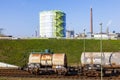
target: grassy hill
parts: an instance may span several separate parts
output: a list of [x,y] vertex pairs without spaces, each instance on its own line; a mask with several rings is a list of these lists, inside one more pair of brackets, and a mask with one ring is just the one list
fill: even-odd
[[[74,39],[70,40],[72,39],[31,39],[27,40],[0,40],[0,62],[4,62],[17,65],[20,66],[21,66],[25,65],[28,61],[28,57],[30,53],[30,52],[37,51],[44,51],[44,49],[50,49],[55,53],[66,53],[67,55],[69,65],[70,64],[74,64],[72,63],[76,64],[80,62],[80,56],[83,51],[83,46],[84,48],[83,44],[84,40]],[[109,51],[113,52],[120,51],[120,40],[103,40],[103,51],[105,52],[109,52]],[[100,40],[85,40],[86,46],[85,45],[86,49],[87,52],[100,51]]]

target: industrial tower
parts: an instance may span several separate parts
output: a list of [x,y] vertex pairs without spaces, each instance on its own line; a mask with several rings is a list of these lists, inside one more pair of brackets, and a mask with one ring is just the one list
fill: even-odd
[[50,11],[46,11],[40,12],[40,37],[54,38],[59,37],[66,37],[66,14],[64,12],[57,10],[54,10]]

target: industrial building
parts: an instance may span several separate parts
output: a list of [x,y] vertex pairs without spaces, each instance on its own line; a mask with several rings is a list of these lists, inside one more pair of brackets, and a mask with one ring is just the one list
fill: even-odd
[[64,12],[57,10],[53,10],[51,11],[46,11],[40,12],[40,28],[39,32],[41,33],[39,33],[40,37],[49,38],[65,37],[66,37],[66,14]]
[[10,35],[0,35],[0,39],[11,39],[14,38]]
[[102,36],[102,39],[120,39],[120,33],[112,33],[106,34],[108,33],[101,33],[103,34],[99,33],[95,33],[94,35],[93,33],[93,39],[100,39]]
[[66,38],[74,38],[74,32],[75,34],[74,30],[66,30]]

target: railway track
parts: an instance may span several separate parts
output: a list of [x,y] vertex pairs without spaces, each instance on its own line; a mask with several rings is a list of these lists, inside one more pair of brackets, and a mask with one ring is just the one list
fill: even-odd
[[[22,77],[27,78],[49,78],[60,79],[64,79],[62,78],[66,79],[70,79],[75,80],[75,79],[84,80],[100,80],[100,77],[93,77],[79,76],[78,75],[72,76],[62,76],[58,75],[60,76],[56,75],[34,75],[29,73],[29,72],[18,69],[0,69],[0,77],[20,77],[24,78]],[[103,80],[120,80],[120,76],[116,77],[115,76],[111,77],[103,77]]]
[[31,75],[31,77],[35,76],[31,74],[26,71],[25,71],[18,69],[0,69],[0,76],[7,77],[28,77],[26,76],[30,77]]

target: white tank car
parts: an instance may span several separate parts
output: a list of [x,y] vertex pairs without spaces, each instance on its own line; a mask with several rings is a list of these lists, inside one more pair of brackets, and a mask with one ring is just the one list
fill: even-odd
[[[101,61],[102,61],[102,65],[106,66],[110,66],[115,65],[116,66],[120,66],[120,52],[101,52],[103,53],[99,52],[83,52],[81,55],[81,63],[82,65],[89,64],[101,64]],[[102,59],[102,60],[101,60],[101,59]]]

